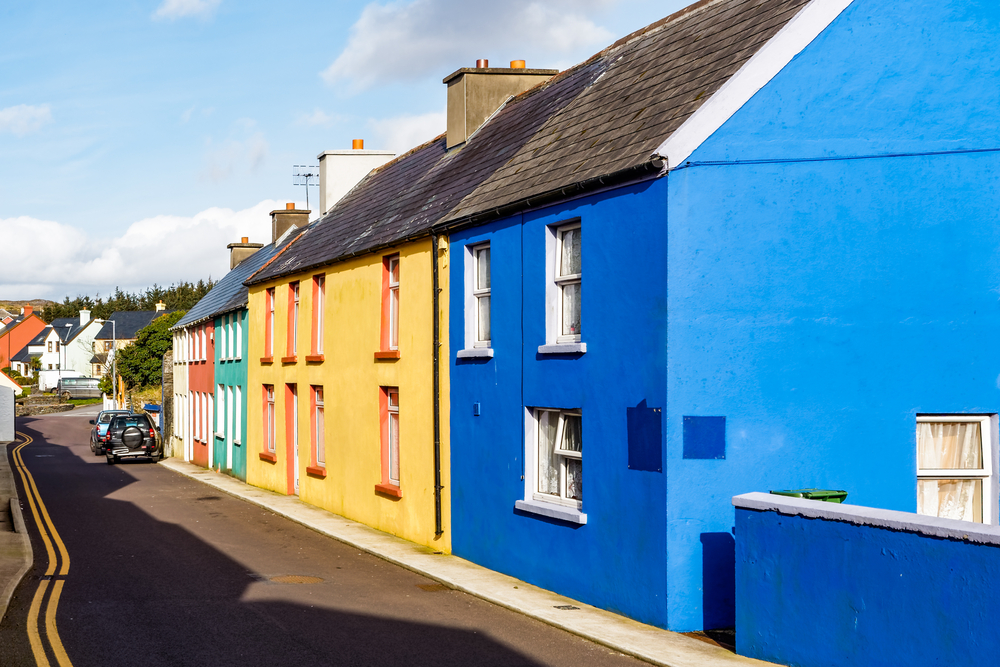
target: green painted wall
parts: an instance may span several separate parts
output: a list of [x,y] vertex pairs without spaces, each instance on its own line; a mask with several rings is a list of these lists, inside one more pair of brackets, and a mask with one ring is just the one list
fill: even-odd
[[[247,321],[248,310],[242,309],[232,314],[241,325],[234,331],[234,341],[238,331],[241,340],[239,358],[223,358],[223,338],[226,334],[224,324],[229,314],[215,318],[215,387],[216,430],[212,467],[245,481],[246,477],[247,354],[248,344]],[[228,406],[230,392],[226,391],[224,413],[219,391],[219,384],[225,389],[232,387],[233,407]],[[238,410],[236,404],[237,386],[240,398]],[[228,456],[231,441],[231,462]],[[227,353],[227,357],[233,356]]]

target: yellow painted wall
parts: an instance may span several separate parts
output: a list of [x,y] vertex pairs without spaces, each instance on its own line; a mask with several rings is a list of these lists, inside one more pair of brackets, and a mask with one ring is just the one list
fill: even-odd
[[[299,449],[300,499],[383,531],[450,553],[450,496],[448,344],[448,274],[449,255],[446,239],[439,240],[441,405],[442,537],[435,538],[433,427],[432,298],[431,240],[427,239],[291,277],[280,282],[252,286],[249,295],[249,346],[247,452],[247,481],[251,484],[283,493],[287,491],[287,460],[284,422],[285,383],[297,383],[299,400]],[[400,486],[403,498],[394,499],[375,492],[375,485],[381,482],[381,453],[379,395],[381,386],[398,386],[400,406]],[[380,347],[382,269],[384,256],[400,254],[400,292],[399,359],[375,361],[374,354]],[[325,387],[326,478],[307,475],[306,468],[310,463],[310,384]],[[326,274],[326,296],[324,362],[307,364],[304,357],[311,349],[312,277],[320,272]],[[300,281],[300,316],[297,363],[281,364],[286,348],[288,283]],[[259,459],[264,446],[262,398],[264,384],[274,384],[277,422],[276,464]],[[264,352],[266,293],[268,287],[276,287],[274,362],[270,365],[259,362]]]

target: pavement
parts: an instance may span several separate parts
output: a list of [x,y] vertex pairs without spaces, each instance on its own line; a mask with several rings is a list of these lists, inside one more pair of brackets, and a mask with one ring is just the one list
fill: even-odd
[[253,487],[231,477],[187,463],[175,458],[162,460],[159,465],[265,509],[315,531],[434,580],[446,586],[540,621],[614,650],[662,667],[729,667],[773,664],[736,655],[727,650],[690,637],[644,624],[537,587],[509,576],[485,568],[458,557],[439,553],[431,549],[388,534],[303,502],[296,498]]
[[8,442],[0,442],[4,455],[0,457],[0,621],[4,617],[15,589],[32,565],[33,560],[31,543],[21,513],[14,478],[14,473],[10,466],[9,458],[6,454]]

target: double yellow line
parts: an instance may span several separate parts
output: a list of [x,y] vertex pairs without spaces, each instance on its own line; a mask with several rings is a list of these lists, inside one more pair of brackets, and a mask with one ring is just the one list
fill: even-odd
[[50,667],[50,662],[46,653],[42,635],[39,628],[39,618],[44,602],[49,583],[58,573],[59,578],[54,581],[45,611],[45,625],[44,634],[59,667],[73,667],[59,637],[56,625],[56,612],[66,576],[69,572],[70,560],[68,552],[51,519],[31,474],[23,462],[20,451],[34,440],[24,433],[18,432],[17,436],[24,441],[13,449],[12,454],[15,466],[20,475],[30,508],[48,555],[48,566],[30,605],[27,632],[37,667]]

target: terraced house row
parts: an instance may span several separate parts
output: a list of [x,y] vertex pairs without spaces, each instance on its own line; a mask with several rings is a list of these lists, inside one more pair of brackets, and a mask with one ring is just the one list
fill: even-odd
[[[175,443],[183,457],[385,531],[645,622],[681,631],[732,626],[734,621],[734,495],[773,488],[844,488],[858,504],[996,523],[1000,352],[984,343],[1000,321],[992,256],[1000,240],[998,171],[994,42],[995,8],[956,2],[917,2],[919,10],[874,0],[705,0],[622,39],[585,62],[561,72],[522,66],[461,68],[447,77],[447,132],[401,156],[359,148],[321,153],[321,211],[274,210],[270,244],[232,244],[232,272],[175,327]],[[969,467],[953,462],[954,437],[926,427],[917,466],[917,424],[966,424]]]

